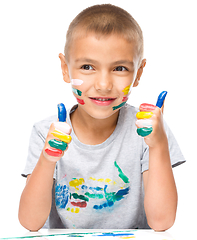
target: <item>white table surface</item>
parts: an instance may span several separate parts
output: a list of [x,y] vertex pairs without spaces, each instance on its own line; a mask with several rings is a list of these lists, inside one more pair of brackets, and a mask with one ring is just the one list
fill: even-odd
[[[42,229],[37,232],[30,232],[24,229],[20,229],[17,231],[12,231],[4,233],[0,229],[0,239],[21,239],[28,240],[26,239],[41,240],[62,240],[68,237],[81,236],[86,238],[101,239],[121,239],[152,240],[181,240],[186,239],[188,240],[193,239],[191,240],[197,239],[197,235],[192,234],[190,237],[185,231],[177,231],[155,232],[152,230],[122,230],[118,229],[114,230],[110,229],[111,230],[101,230],[95,229],[97,230],[77,229],[52,229],[48,230],[46,229]],[[106,236],[106,233],[111,233],[111,236]]]

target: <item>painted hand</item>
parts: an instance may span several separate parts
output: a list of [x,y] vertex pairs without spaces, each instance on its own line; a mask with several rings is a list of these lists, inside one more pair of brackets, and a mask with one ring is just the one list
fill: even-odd
[[142,136],[149,147],[152,147],[159,143],[163,140],[167,138],[166,137],[165,131],[163,125],[163,114],[162,116],[164,104],[163,103],[165,98],[167,94],[167,92],[162,92],[159,96],[157,101],[156,106],[155,106],[151,104],[147,104],[145,103],[140,105],[140,112],[137,113],[136,116],[138,120],[136,121],[137,131],[138,135]]
[[71,131],[71,127],[66,123],[66,110],[64,104],[60,103],[62,104],[58,104],[58,120],[60,121],[51,124],[45,143],[45,148],[44,146],[43,152],[44,156],[49,160],[55,162],[59,161],[62,156],[64,155],[64,151],[66,151],[71,140],[72,139],[70,135]]

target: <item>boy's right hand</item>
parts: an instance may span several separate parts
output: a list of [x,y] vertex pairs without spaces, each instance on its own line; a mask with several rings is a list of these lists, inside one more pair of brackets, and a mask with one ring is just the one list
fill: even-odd
[[45,143],[44,149],[43,150],[43,154],[46,159],[50,161],[55,162],[59,161],[62,156],[63,158],[64,153],[68,148],[68,144],[70,143],[72,138],[71,139],[70,132],[71,134],[71,129],[70,125],[66,123],[66,110],[64,105],[62,104],[58,104],[58,116],[59,122],[52,123],[49,130]]

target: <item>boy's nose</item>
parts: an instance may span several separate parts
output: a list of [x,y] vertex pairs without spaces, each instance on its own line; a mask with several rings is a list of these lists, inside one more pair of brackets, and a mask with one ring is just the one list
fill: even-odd
[[111,91],[113,86],[111,77],[108,74],[104,74],[99,76],[98,77],[95,81],[95,88],[96,90],[101,92],[106,93]]

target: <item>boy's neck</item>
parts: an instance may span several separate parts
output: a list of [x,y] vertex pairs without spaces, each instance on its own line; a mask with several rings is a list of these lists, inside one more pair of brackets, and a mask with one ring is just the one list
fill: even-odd
[[74,131],[77,137],[82,143],[90,145],[95,145],[100,144],[103,142],[112,134],[116,127],[118,119],[119,111],[113,114],[113,115],[106,119],[96,119],[92,117],[78,107],[75,111],[71,116],[71,120],[73,128]]

